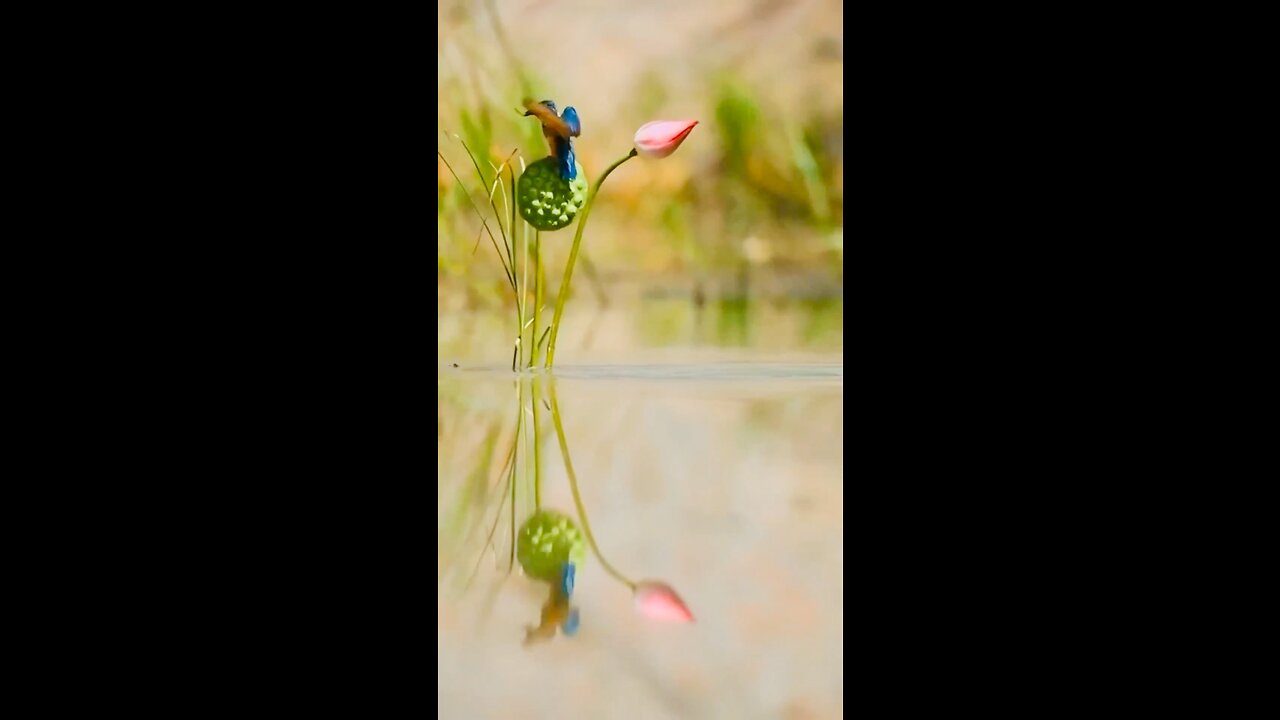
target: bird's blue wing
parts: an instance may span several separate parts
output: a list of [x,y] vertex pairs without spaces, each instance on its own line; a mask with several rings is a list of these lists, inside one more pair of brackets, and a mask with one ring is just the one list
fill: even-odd
[[569,181],[576,179],[576,160],[571,139],[557,136],[548,136],[548,140],[554,145],[553,153],[557,159],[562,179]]
[[576,160],[571,141],[565,140],[566,150],[564,158],[562,160],[561,174],[563,179],[571,181],[576,178]]
[[580,136],[581,132],[581,124],[576,110],[572,105],[564,108],[563,112],[561,113],[560,117],[568,128],[570,136]]
[[580,623],[579,610],[577,607],[573,607],[561,628],[565,636],[572,636],[576,634]]
[[572,563],[566,563],[562,571],[560,590],[565,598],[570,598],[573,592],[575,579],[575,565]]

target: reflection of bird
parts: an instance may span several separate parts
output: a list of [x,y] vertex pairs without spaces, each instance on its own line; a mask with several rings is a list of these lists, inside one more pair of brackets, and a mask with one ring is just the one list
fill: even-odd
[[579,609],[569,604],[574,587],[575,569],[574,563],[568,563],[563,567],[559,583],[552,583],[549,598],[541,609],[540,624],[537,628],[526,627],[525,646],[537,641],[553,638],[558,626],[566,637],[576,634],[579,624]]
[[564,595],[566,599],[571,597],[573,592],[575,579],[575,565],[571,562],[565,564],[562,570],[559,592]]
[[552,155],[559,161],[562,178],[566,180],[573,180],[576,176],[576,165],[571,139],[581,135],[581,125],[575,108],[571,106],[565,108],[558,116],[555,103],[549,99],[537,102],[525,98],[524,105],[526,109],[525,116],[534,116],[540,121]]

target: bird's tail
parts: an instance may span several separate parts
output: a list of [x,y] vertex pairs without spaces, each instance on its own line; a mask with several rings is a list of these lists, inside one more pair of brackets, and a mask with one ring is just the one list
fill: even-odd
[[576,159],[571,144],[566,140],[566,146],[560,157],[561,163],[561,171],[562,179],[570,181],[576,179]]

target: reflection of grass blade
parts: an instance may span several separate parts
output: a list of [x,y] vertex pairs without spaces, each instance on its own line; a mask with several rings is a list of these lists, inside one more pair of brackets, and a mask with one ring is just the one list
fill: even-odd
[[[496,446],[498,425],[495,422],[494,429],[494,434],[492,438],[486,445],[484,451],[486,457],[481,459],[481,466],[477,467],[477,471],[483,469],[486,480],[491,466],[492,449]],[[512,449],[508,449],[500,470],[497,476],[500,483],[502,476],[506,474],[512,461]],[[476,526],[473,526],[466,536],[464,543],[469,542]],[[487,501],[490,493],[487,489],[481,497],[481,502]],[[499,499],[505,498],[505,487],[503,493],[498,495]]]
[[[470,527],[463,534],[461,526],[469,515],[468,509],[477,505],[482,508],[489,495],[488,479],[492,461],[492,451],[496,445],[500,430],[500,424],[495,422],[486,433],[477,454],[477,461],[463,487],[444,527],[443,534],[445,538],[454,538],[459,547],[465,547],[470,540],[477,523],[470,523]],[[450,568],[451,562],[442,562],[441,571],[442,578]]]
[[535,376],[532,380],[531,393],[532,397],[531,406],[533,431],[534,439],[532,449],[534,465],[534,491],[535,513],[541,511],[541,494],[540,431],[539,417],[541,412],[538,404],[541,378]]
[[[528,498],[532,495],[529,491],[529,486],[534,476],[529,469],[529,464],[533,458],[530,455],[536,456],[537,450],[536,446],[530,451],[530,433],[532,422],[527,420],[524,425],[524,432],[523,439],[526,450],[525,455],[525,465],[523,469],[525,482],[525,487],[524,496],[526,506],[528,503]],[[536,408],[536,401],[533,395],[533,386],[530,380],[529,393],[530,391],[530,403],[527,405],[522,405],[522,412],[526,414],[530,413],[530,408]],[[521,383],[526,382],[525,378],[521,378]],[[533,493],[536,497],[536,486]]]
[[[515,514],[515,481],[516,467],[518,463],[518,449],[523,417],[522,396],[522,391],[518,396],[516,429],[512,439],[512,445],[503,464],[501,474],[507,474],[507,484],[511,490],[511,512],[513,525]],[[493,538],[507,500],[506,488],[504,487],[491,528],[482,546],[474,568],[464,587],[464,591],[470,587],[475,578],[486,552],[493,544]],[[514,557],[514,529],[512,535],[512,560]]]
[[[518,454],[517,450],[513,455],[510,484],[511,490],[511,536],[508,574],[512,571],[514,564],[516,541],[516,487],[515,478],[517,462],[515,458]],[[517,421],[515,434],[513,440],[513,445],[518,446],[523,424],[523,393],[525,383],[518,377],[516,381],[517,393]]]
[[513,464],[510,483],[511,491],[511,497],[510,527],[511,529],[508,572],[509,573],[513,570],[516,545],[516,494],[515,471],[515,465]]
[[[479,554],[475,565],[472,572],[464,586],[464,592],[469,589],[477,574],[481,564],[487,551],[492,545],[493,537],[502,514],[503,509],[506,504],[507,495],[504,487],[504,491],[500,496],[498,511],[495,515],[493,523]],[[514,472],[508,475],[508,484],[514,483]]]

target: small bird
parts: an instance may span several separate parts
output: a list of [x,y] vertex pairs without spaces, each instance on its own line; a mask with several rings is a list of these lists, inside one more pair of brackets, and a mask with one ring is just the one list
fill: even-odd
[[538,641],[548,640],[556,634],[557,627],[566,636],[572,636],[576,633],[580,623],[579,610],[576,606],[570,606],[570,600],[574,589],[575,567],[573,563],[568,563],[563,566],[559,583],[552,583],[548,599],[541,609],[540,626],[536,627],[526,626],[526,636],[524,642],[526,646]]
[[524,116],[534,116],[542,123],[544,135],[548,143],[551,155],[558,159],[563,180],[572,180],[576,178],[576,164],[571,138],[581,136],[581,125],[575,107],[567,106],[558,116],[555,103],[550,100],[536,102],[526,98],[523,103],[526,109]]

